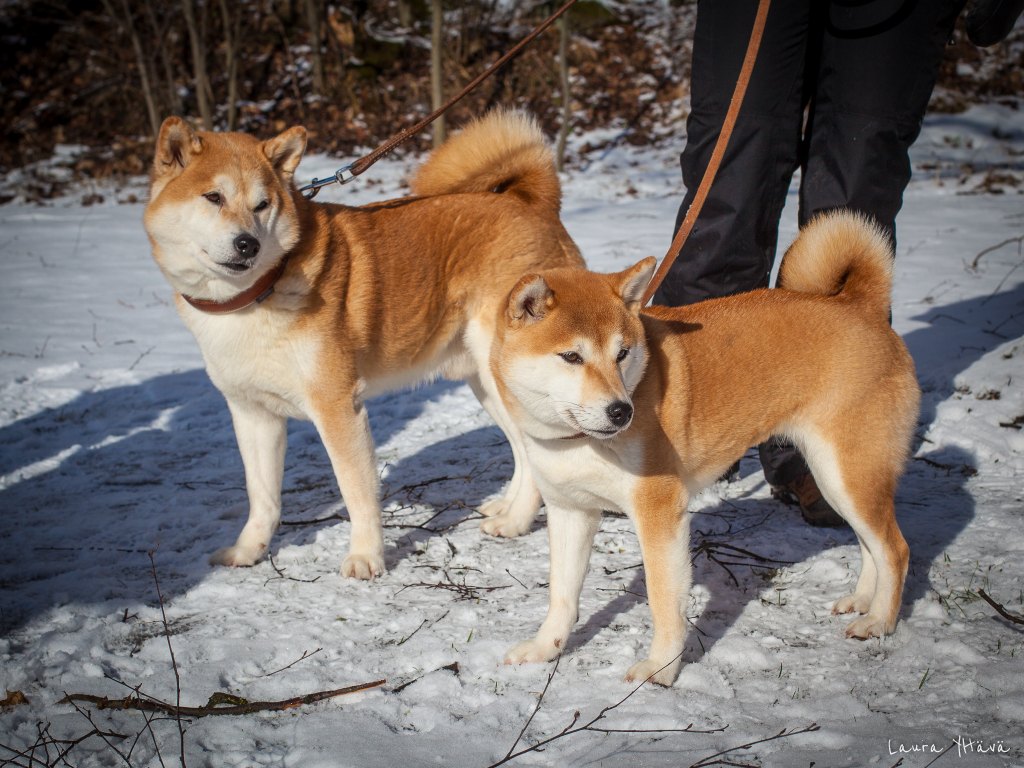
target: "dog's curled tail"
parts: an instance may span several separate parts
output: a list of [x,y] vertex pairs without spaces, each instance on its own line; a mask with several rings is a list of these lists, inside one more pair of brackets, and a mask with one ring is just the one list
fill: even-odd
[[888,317],[890,311],[894,252],[890,238],[873,220],[862,214],[846,210],[838,210],[818,215],[801,230],[797,238],[787,251],[781,265],[778,286],[789,290],[826,295],[841,295],[863,303],[879,314]]
[[560,207],[561,191],[552,153],[540,128],[532,117],[520,111],[498,109],[471,123],[433,152],[413,178],[411,185],[414,194],[425,196],[473,192],[514,193],[531,204],[539,204],[557,214]]

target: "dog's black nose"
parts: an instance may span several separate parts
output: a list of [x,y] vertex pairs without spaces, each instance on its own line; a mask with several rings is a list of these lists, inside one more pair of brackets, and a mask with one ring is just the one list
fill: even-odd
[[256,256],[260,249],[260,243],[256,238],[248,234],[243,234],[236,237],[234,241],[234,246],[236,251],[241,257],[252,258]]
[[617,401],[606,407],[606,414],[610,422],[617,427],[621,427],[627,424],[631,419],[633,412],[633,408],[629,403],[622,401]]

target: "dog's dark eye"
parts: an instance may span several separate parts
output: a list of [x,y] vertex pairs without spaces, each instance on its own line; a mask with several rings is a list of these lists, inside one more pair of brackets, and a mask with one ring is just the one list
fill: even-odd
[[626,348],[621,349],[616,358],[617,362],[622,362],[629,354],[629,350],[630,349]]
[[203,195],[203,197],[213,204],[219,206],[224,202],[220,193],[215,192],[211,192]]
[[256,213],[258,213],[269,207],[269,201],[263,200],[252,210]]
[[584,362],[582,357],[577,352],[569,351],[570,352],[559,353],[559,356],[566,362],[573,365],[579,365]]

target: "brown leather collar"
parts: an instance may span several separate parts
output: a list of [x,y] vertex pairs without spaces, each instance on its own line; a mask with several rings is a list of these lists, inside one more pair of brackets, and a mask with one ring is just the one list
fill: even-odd
[[255,304],[261,303],[273,294],[275,285],[284,272],[287,261],[286,256],[277,266],[266,273],[249,288],[232,298],[222,302],[205,299],[199,299],[183,294],[182,298],[191,306],[198,310],[211,314],[226,314],[235,312]]

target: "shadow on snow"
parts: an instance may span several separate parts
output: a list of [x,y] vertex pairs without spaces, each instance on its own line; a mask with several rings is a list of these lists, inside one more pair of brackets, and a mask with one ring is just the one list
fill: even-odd
[[[248,513],[243,470],[227,406],[202,369],[151,378],[140,384],[84,393],[61,407],[51,408],[0,429],[0,475],[8,481],[0,496],[5,521],[0,534],[0,632],[9,633],[52,607],[112,601],[155,601],[149,551],[154,553],[165,597],[183,592],[211,571],[207,559],[218,547],[233,543]],[[283,488],[283,522],[333,517],[322,525],[283,526],[272,542],[272,553],[285,543],[299,545],[311,543],[343,506],[331,466],[314,427],[309,422],[291,422]],[[451,463],[462,500],[450,513],[468,517],[484,497],[498,491],[511,471],[511,456],[497,427],[474,430],[432,446],[436,463]],[[439,381],[421,389],[376,398],[368,404],[376,442],[381,445],[419,415],[426,403],[461,385]],[[442,504],[435,489],[419,492],[437,479],[423,475],[431,469],[404,458],[388,466],[383,485],[386,506],[400,505],[411,487],[419,504]],[[490,463],[467,482],[484,451]],[[391,566],[396,555],[391,544],[384,555]],[[410,528],[415,537],[429,532]],[[338,551],[337,566],[346,552]]]
[[[148,552],[155,551],[165,594],[178,594],[210,573],[207,558],[216,548],[233,542],[247,513],[243,474],[226,405],[202,370],[156,376],[140,384],[81,394],[76,400],[0,428],[0,473],[11,481],[0,493],[5,524],[0,535],[0,631],[8,633],[52,607],[83,603],[152,601],[154,594]],[[488,426],[450,437],[388,465],[384,479],[385,525],[404,533],[386,532],[388,567],[407,556],[417,542],[438,534],[404,517],[410,507],[446,509],[444,526],[461,523],[484,498],[498,491],[511,473],[511,455],[499,430]],[[929,323],[905,339],[918,362],[925,393],[921,423],[931,424],[937,403],[953,391],[955,375],[1006,340],[1024,332],[1024,284],[1001,293],[929,310],[916,318]],[[940,447],[910,465],[897,501],[900,522],[913,554],[904,602],[908,606],[928,592],[930,567],[974,517],[974,503],[961,468],[974,462],[960,450]],[[308,422],[291,424],[283,493],[284,525],[271,546],[310,544],[323,526],[335,524],[341,504],[333,473],[315,430]],[[831,545],[855,545],[850,529],[827,531],[809,528],[774,501],[746,498],[725,502],[738,516],[771,514],[772,525],[788,530],[778,551],[765,551],[754,535],[729,541],[769,558],[799,562]],[[712,595],[691,633],[687,661],[698,660],[731,626],[764,583],[744,581],[739,593],[722,571],[706,560],[696,563],[695,583],[707,585]],[[381,446],[419,416],[426,403],[461,385],[442,381],[419,389],[377,398],[368,405],[376,443]],[[579,647],[642,600],[642,571],[637,570],[630,585],[577,629],[570,647]],[[835,585],[835,598],[853,585]]]

